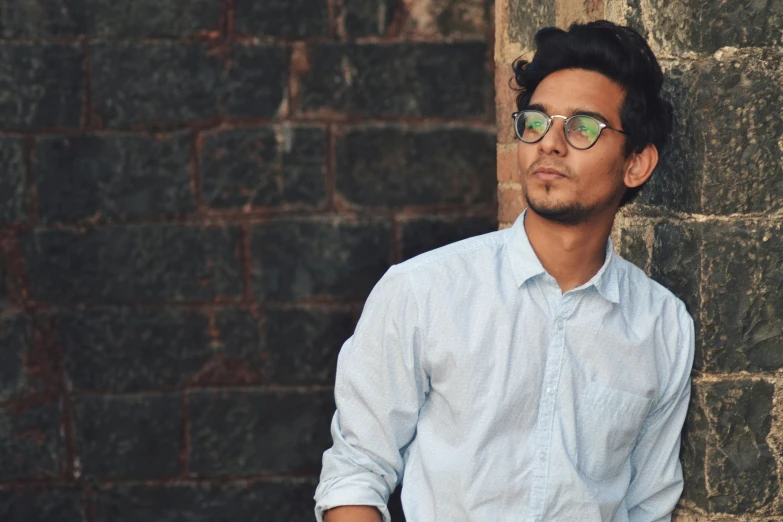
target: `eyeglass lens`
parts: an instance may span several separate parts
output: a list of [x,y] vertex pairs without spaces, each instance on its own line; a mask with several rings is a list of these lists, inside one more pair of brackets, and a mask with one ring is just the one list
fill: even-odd
[[[577,149],[585,149],[591,147],[598,139],[601,130],[600,121],[590,116],[578,115],[565,120],[565,136],[569,143]],[[516,133],[523,142],[534,143],[542,139],[549,126],[549,119],[547,115],[538,111],[523,111],[515,121]]]

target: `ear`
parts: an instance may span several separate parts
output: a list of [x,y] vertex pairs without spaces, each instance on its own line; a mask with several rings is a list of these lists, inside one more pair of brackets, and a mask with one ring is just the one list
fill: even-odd
[[624,184],[629,188],[634,188],[642,185],[648,180],[658,162],[659,157],[657,147],[652,144],[648,144],[644,150],[639,153],[633,153],[626,161],[624,172]]

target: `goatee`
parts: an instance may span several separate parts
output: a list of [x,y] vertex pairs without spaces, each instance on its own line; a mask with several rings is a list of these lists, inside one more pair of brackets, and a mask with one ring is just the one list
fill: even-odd
[[531,200],[527,193],[525,193],[525,199],[528,207],[538,215],[545,219],[559,223],[568,226],[576,226],[585,222],[590,215],[595,209],[594,207],[588,207],[578,203],[574,203],[558,206],[541,206]]

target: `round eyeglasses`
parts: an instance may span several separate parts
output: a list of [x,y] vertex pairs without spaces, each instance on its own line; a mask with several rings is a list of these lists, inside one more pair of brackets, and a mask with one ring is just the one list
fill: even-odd
[[576,149],[583,150],[591,148],[597,141],[604,129],[609,129],[624,134],[628,134],[624,131],[613,128],[592,116],[579,114],[569,117],[558,115],[550,116],[538,110],[525,110],[512,113],[514,129],[517,136],[522,142],[532,144],[541,141],[551,127],[554,118],[564,119],[564,132],[567,142]]

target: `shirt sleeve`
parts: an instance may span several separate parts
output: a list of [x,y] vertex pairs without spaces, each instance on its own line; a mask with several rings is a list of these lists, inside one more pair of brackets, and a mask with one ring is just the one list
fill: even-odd
[[626,503],[630,522],[648,522],[669,521],[683,488],[683,475],[680,461],[681,433],[689,404],[691,384],[690,377],[694,354],[694,331],[693,322],[682,303],[678,303],[678,313],[663,326],[671,332],[667,339],[667,353],[669,357],[671,373],[668,380],[669,385],[665,388],[660,399],[645,421],[639,438],[631,456],[632,476],[626,496]]
[[392,267],[377,284],[369,296],[353,336],[346,341],[339,353],[335,386],[336,411],[331,424],[333,446],[324,453],[320,482],[315,493],[317,521],[322,522],[324,511],[337,506],[352,505],[376,506],[386,522],[391,522],[386,505],[390,494],[402,478],[404,467],[403,452],[414,437],[419,411],[428,390],[428,380],[421,364],[422,333],[419,326],[419,311],[408,273]]

